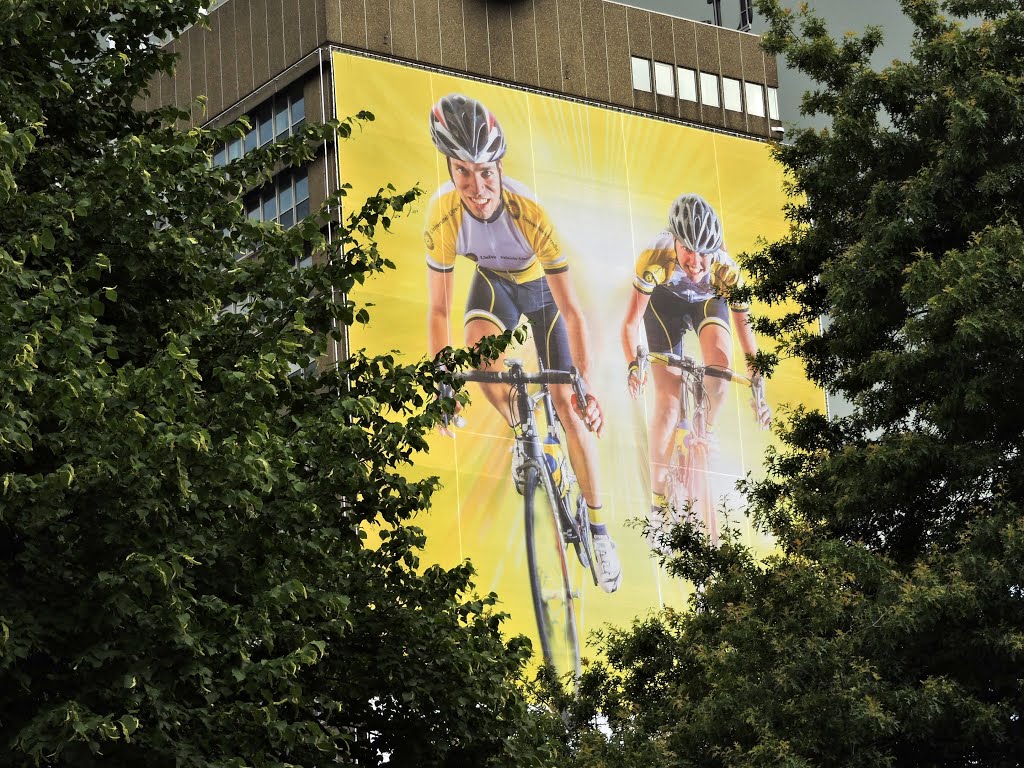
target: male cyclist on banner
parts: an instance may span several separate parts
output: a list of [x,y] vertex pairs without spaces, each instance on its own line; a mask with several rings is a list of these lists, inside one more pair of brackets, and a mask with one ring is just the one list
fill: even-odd
[[[698,194],[683,194],[670,207],[668,228],[657,234],[636,259],[632,296],[622,329],[622,346],[628,364],[628,388],[633,399],[639,395],[645,380],[645,372],[640,370],[635,356],[640,338],[640,324],[643,320],[650,352],[682,354],[683,335],[689,330],[696,332],[704,366],[730,368],[732,363],[731,325],[735,330],[756,390],[752,402],[757,420],[764,429],[771,425],[771,414],[763,396],[765,380],[751,368],[749,358],[757,353],[757,345],[749,320],[749,304],[727,302],[721,294],[743,282],[738,265],[728,255],[724,247],[722,226],[716,211]],[[659,536],[670,516],[665,495],[666,479],[672,452],[672,437],[680,409],[681,372],[675,368],[652,366],[656,399],[648,429],[652,499],[648,540],[653,550],[659,548]],[[709,399],[707,427],[713,455],[716,441],[714,430],[723,402],[728,381],[706,375],[703,383]]]
[[[546,214],[527,187],[503,175],[502,159],[506,151],[506,140],[497,119],[478,101],[457,93],[442,97],[431,111],[429,122],[433,143],[446,158],[450,180],[442,185],[430,200],[424,237],[426,247],[428,298],[427,337],[431,356],[450,344],[450,321],[456,257],[461,254],[476,264],[464,314],[465,344],[473,346],[486,336],[517,327],[524,315],[529,322],[539,355],[548,369],[567,371],[575,364],[584,381],[589,382],[590,355],[584,318],[568,274],[568,261]],[[600,517],[601,503],[596,439],[591,431],[601,434],[602,413],[596,397],[588,396],[586,403],[573,405],[570,385],[552,385],[552,399],[566,435],[569,458],[586,501],[600,586],[609,593],[621,585],[621,567],[615,544]],[[516,428],[510,408],[508,385],[480,384],[486,398],[512,428]],[[513,451],[513,479],[522,493],[522,456]],[[486,368],[501,371],[504,355]]]

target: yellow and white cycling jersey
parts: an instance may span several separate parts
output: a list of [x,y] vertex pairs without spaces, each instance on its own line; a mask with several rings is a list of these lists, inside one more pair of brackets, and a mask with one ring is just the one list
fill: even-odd
[[[636,289],[645,294],[650,294],[659,286],[680,299],[690,302],[699,302],[718,296],[743,283],[739,267],[723,249],[712,255],[710,269],[699,282],[692,281],[679,266],[674,247],[674,235],[668,230],[664,230],[655,236],[641,252],[636,261],[633,284]],[[749,310],[749,303],[732,302],[730,308],[737,311]]]
[[430,200],[424,234],[427,265],[436,271],[447,272],[453,270],[457,256],[462,255],[484,268],[516,283],[530,282],[547,274],[565,271],[568,267],[567,260],[559,244],[552,224],[532,193],[526,186],[510,178],[502,177],[502,204],[490,220],[483,221],[472,216],[464,207],[453,182],[449,181],[440,187]]

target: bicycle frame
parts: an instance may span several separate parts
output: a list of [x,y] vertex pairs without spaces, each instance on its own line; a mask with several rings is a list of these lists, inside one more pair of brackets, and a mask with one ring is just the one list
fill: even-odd
[[637,360],[640,370],[645,370],[648,360],[681,370],[679,417],[673,436],[673,446],[670,458],[666,488],[672,522],[677,522],[683,514],[693,522],[699,522],[712,545],[717,547],[720,543],[716,511],[711,489],[707,452],[707,417],[708,403],[704,377],[710,376],[750,387],[758,397],[758,391],[751,379],[731,369],[702,365],[688,355],[681,356],[670,353],[650,353],[642,346],[637,348]]
[[[597,578],[590,549],[589,528],[584,502],[571,467],[563,453],[560,463],[553,467],[549,465],[537,416],[538,406],[542,404],[548,437],[558,439],[559,421],[553,405],[549,384],[570,384],[580,402],[586,402],[586,391],[577,371],[551,371],[542,369],[537,373],[526,373],[521,360],[508,359],[506,364],[508,371],[468,371],[459,375],[464,381],[510,385],[514,398],[513,416],[518,419],[521,433],[517,438],[524,453],[523,473],[524,519],[532,596],[544,660],[562,673],[571,672],[578,677],[580,670],[580,658],[573,600],[578,596],[573,589],[566,559],[567,544],[572,544],[582,565],[590,569],[595,585]],[[541,389],[532,395],[528,388],[532,384],[539,384]]]

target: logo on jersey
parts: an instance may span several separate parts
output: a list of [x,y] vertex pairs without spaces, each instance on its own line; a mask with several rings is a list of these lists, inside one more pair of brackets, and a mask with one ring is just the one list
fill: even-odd
[[506,207],[513,220],[518,220],[521,215],[521,209],[518,203],[510,197],[506,202]]
[[657,268],[643,271],[642,280],[649,285],[656,286],[665,282],[665,269]]
[[434,250],[434,242],[432,237],[429,231],[424,231],[424,241],[426,248],[430,251]]

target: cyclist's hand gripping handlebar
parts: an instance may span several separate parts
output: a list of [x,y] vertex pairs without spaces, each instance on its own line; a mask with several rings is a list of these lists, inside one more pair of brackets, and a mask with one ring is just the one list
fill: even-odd
[[[451,427],[460,428],[465,426],[466,420],[459,412],[461,409],[461,404],[455,400],[455,408],[452,414],[444,413],[441,418],[441,423],[439,427],[440,433],[449,437],[455,437]],[[437,398],[454,398],[454,389],[449,385],[443,384],[438,387]]]
[[646,384],[648,372],[648,351],[645,345],[638,345],[636,352],[636,358],[628,364],[627,385],[631,398],[636,399],[642,392]]
[[772,423],[771,409],[767,401],[765,383],[763,376],[759,373],[755,373],[751,378],[751,386],[752,396],[750,402],[752,408],[756,419],[761,428],[766,430],[770,428]]
[[600,436],[603,429],[603,417],[599,402],[595,396],[587,392],[586,383],[574,366],[571,371],[573,394],[571,399],[572,405],[578,416],[583,420],[589,431],[593,432]]

